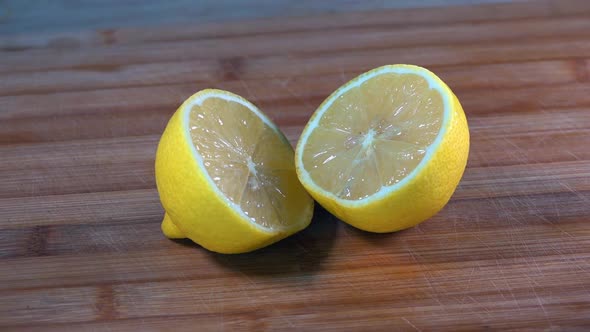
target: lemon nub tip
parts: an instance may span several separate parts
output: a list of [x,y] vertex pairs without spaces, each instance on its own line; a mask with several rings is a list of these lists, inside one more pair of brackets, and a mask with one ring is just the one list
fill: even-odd
[[167,213],[166,213],[163,219],[161,226],[163,232],[166,237],[172,239],[179,239],[186,238],[186,237],[181,230],[177,228],[177,227],[172,221]]

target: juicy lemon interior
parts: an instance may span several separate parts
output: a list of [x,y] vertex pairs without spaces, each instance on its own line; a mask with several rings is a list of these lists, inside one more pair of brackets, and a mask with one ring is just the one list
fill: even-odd
[[193,105],[189,115],[189,131],[194,146],[201,158],[208,174],[219,190],[247,216],[254,222],[261,226],[272,229],[278,229],[299,222],[293,218],[304,208],[308,199],[305,191],[298,181],[295,171],[293,149],[285,138],[274,130],[256,114],[246,106],[238,102],[217,97],[208,97],[199,105]]
[[305,168],[314,182],[323,189],[344,200],[361,200],[376,193],[385,186],[394,185],[406,177],[423,159],[429,146],[434,142],[441,128],[444,112],[444,104],[440,92],[430,88],[428,83],[422,76],[415,74],[381,73],[344,92],[328,105],[309,137],[302,153],[302,160]]

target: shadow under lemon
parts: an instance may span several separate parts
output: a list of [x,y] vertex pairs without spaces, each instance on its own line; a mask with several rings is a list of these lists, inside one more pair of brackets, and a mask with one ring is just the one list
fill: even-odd
[[[313,219],[308,227],[300,232],[266,247],[248,253],[228,255],[207,251],[213,262],[227,269],[235,270],[250,276],[272,277],[277,276],[311,276],[321,269],[321,264],[330,253],[336,236],[337,227],[341,222],[318,204],[315,204]],[[199,246],[187,239],[173,241],[186,246]]]
[[[225,269],[239,272],[253,277],[307,276],[311,277],[321,271],[322,264],[331,253],[337,235],[347,237],[342,244],[346,247],[364,248],[361,254],[368,261],[382,259],[380,264],[395,264],[410,267],[406,273],[410,273],[412,269],[409,265],[417,264],[413,255],[421,255],[422,246],[414,246],[414,241],[428,241],[428,232],[424,233],[416,227],[390,233],[373,233],[358,229],[343,222],[316,203],[313,218],[309,226],[299,233],[266,247],[247,253],[226,255],[202,249],[211,258],[211,262],[220,266]],[[177,239],[173,241],[183,246],[197,248],[203,248],[188,239]],[[427,220],[424,224],[444,223],[444,220]],[[431,219],[447,219],[442,212],[441,215]]]

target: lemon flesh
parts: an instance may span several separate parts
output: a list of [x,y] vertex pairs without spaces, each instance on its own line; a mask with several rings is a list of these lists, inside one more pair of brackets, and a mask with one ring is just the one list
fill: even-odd
[[434,74],[420,67],[404,65],[383,66],[364,74],[346,84],[330,96],[318,109],[305,128],[297,146],[296,159],[300,180],[316,200],[342,220],[362,229],[377,232],[389,232],[413,226],[438,212],[448,201],[462,176],[467,160],[469,141],[467,124],[462,108],[451,90]]
[[201,158],[208,174],[219,190],[251,220],[261,226],[270,229],[280,229],[297,222],[298,212],[305,207],[309,198],[299,183],[295,171],[292,148],[285,138],[244,105],[234,101],[216,97],[206,99],[199,105],[194,105],[190,112],[189,126],[192,142]]
[[339,96],[326,110],[315,129],[308,139],[309,143],[303,151],[303,160],[313,181],[321,187],[342,199],[357,200],[366,198],[377,192],[382,188],[397,183],[408,175],[421,161],[440,130],[443,113],[443,104],[441,95],[436,91],[429,88],[428,83],[423,77],[413,74],[401,74],[390,72],[375,77]]
[[223,253],[241,253],[257,249],[277,241],[306,227],[310,222],[313,209],[313,201],[299,182],[295,170],[292,147],[277,127],[253,105],[237,95],[222,90],[204,90],[189,98],[171,118],[160,141],[156,158],[156,180],[160,197],[166,213],[161,229],[168,238],[187,237],[210,250]]

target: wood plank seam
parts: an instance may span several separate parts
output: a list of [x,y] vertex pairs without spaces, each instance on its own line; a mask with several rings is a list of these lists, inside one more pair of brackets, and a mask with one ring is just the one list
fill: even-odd
[[[349,68],[345,71],[341,70],[323,70],[319,73],[298,73],[248,77],[254,74],[250,68],[250,73],[243,71],[248,62],[242,57],[223,58],[219,62],[219,70],[212,70],[216,72],[213,78],[206,77],[202,80],[197,77],[181,78],[172,83],[152,82],[143,82],[139,83],[135,80],[124,83],[114,83],[110,84],[98,83],[85,87],[75,86],[77,87],[60,86],[59,82],[54,85],[45,87],[41,86],[27,89],[23,87],[19,88],[16,86],[0,93],[0,97],[35,95],[44,95],[54,93],[56,88],[60,88],[58,92],[83,92],[124,88],[153,87],[175,86],[198,83],[214,85],[224,83],[235,84],[243,81],[247,78],[248,82],[265,82],[269,80],[290,79],[296,78],[301,79],[312,79],[317,76],[327,78],[347,74],[351,77],[358,74],[358,68]],[[568,60],[538,60],[521,62],[524,66],[541,66],[550,64],[555,67],[569,65]],[[433,70],[441,70],[444,74],[448,73],[452,75],[453,69],[464,70],[464,66],[460,67],[453,65],[429,66]],[[555,82],[528,82],[519,84],[517,88],[536,87],[551,85]],[[471,86],[461,86],[461,91],[474,91],[487,89],[491,86],[475,84]],[[493,66],[500,66],[504,64],[489,64],[472,65],[473,70],[491,71]],[[576,82],[576,77],[580,75],[576,72],[571,75],[571,83]],[[368,69],[369,65],[361,65],[362,70]],[[113,72],[113,78],[120,74]],[[70,72],[64,73],[60,71],[61,75],[66,75]],[[98,69],[97,72],[102,73],[102,69]],[[188,67],[193,63],[187,63]],[[93,71],[87,75],[93,75]],[[121,71],[121,75],[126,74]]]
[[[568,18],[572,19],[585,17],[585,11],[572,12],[562,12],[556,2],[552,1],[547,3],[549,7],[549,11],[541,15],[509,18],[502,19],[494,18],[474,20],[464,20],[460,16],[458,20],[453,16],[451,21],[429,23],[428,21],[415,23],[399,23],[406,27],[416,27],[431,26],[435,27],[442,26],[446,26],[450,24],[479,24],[491,22],[498,22],[521,21],[544,19],[553,17],[562,18]],[[384,23],[373,25],[360,24],[356,25],[352,25],[338,26],[334,27],[328,26],[308,29],[292,30],[286,30],[266,32],[262,30],[251,34],[244,34],[234,31],[225,35],[218,35],[202,38],[221,38],[235,36],[258,36],[267,34],[277,34],[295,32],[305,32],[318,30],[325,31],[347,29],[352,29],[381,27],[388,28],[397,27],[397,25],[390,23]],[[103,44],[109,45],[116,42],[115,29],[98,29],[97,32],[101,37]],[[259,23],[265,25],[273,24],[274,20],[258,19],[244,21],[248,24]],[[15,51],[26,50],[26,48],[15,46],[6,46],[8,51]],[[495,4],[488,7],[492,8],[505,6],[506,8],[513,7],[512,4]],[[331,15],[321,14],[316,14],[311,17],[312,19],[325,17]],[[345,17],[350,13],[338,13],[339,16]],[[385,10],[399,14],[400,10]],[[289,18],[288,16],[287,20],[297,20],[301,18]],[[376,11],[375,14],[382,14],[384,11]],[[373,15],[370,11],[362,14]],[[210,26],[206,24],[200,27],[207,28]],[[120,31],[125,31],[130,28],[124,28]],[[347,22],[355,22],[355,20],[347,20]],[[200,40],[199,38],[186,40]],[[159,42],[163,40],[154,40],[154,42]],[[486,5],[482,5],[479,7],[486,7]],[[423,11],[425,9],[418,9]]]
[[[509,109],[503,110],[512,112],[517,108],[519,112],[534,111],[541,109],[564,108],[571,107],[574,101],[569,100],[560,101],[542,106],[537,105],[531,101],[526,101],[522,100],[517,104],[511,104]],[[267,95],[263,97],[251,98],[251,102],[260,103],[285,106],[294,105],[302,105],[301,97],[285,96],[277,97],[271,96],[270,100]],[[312,105],[318,105],[327,97],[326,93],[320,92],[316,93],[314,92],[305,96],[305,100]],[[494,95],[505,93],[518,94],[535,91],[537,89],[525,88],[521,89],[517,88],[509,88],[507,89],[494,89]],[[576,82],[575,83],[559,85],[559,88],[571,90],[573,88],[588,89],[589,85]],[[498,105],[499,108],[489,109],[479,109],[477,115],[493,114],[502,111],[501,107],[506,108],[506,105]],[[465,97],[465,91],[459,90],[457,94],[465,106],[467,103]],[[590,101],[580,100],[575,106],[582,107],[590,106]],[[138,112],[145,110],[145,106],[133,106],[132,108]],[[71,115],[82,114],[86,112],[80,113],[75,111],[71,111],[63,114]],[[176,106],[171,106],[171,108],[162,109],[162,112],[171,112]],[[95,91],[115,91],[119,89],[92,90]],[[126,111],[130,111],[132,107],[126,106]],[[175,85],[181,87],[186,87],[186,84]],[[480,89],[476,91],[486,91]],[[473,115],[468,114],[468,117]],[[47,95],[51,95],[49,92]]]
[[[282,50],[274,50],[243,55],[243,57],[254,57],[257,59],[269,58],[286,55],[303,59],[315,56],[327,56],[360,51],[364,52],[387,51],[394,52],[401,49],[408,50],[419,50],[424,47],[431,48],[436,48],[463,47],[470,48],[490,45],[491,41],[487,40],[479,41],[473,41],[468,41],[448,43],[443,41],[439,43],[431,42],[422,45],[418,44],[412,45],[376,45],[357,47],[343,47],[335,49],[327,49],[319,51],[311,50],[307,50],[303,48],[286,52]],[[584,34],[568,34],[567,35],[526,37],[526,43],[555,42],[569,42],[582,41],[586,38]],[[0,75],[14,73],[65,69],[80,66],[71,64],[67,66],[45,66],[40,69],[18,70],[12,69],[0,69]],[[499,47],[506,46],[523,46],[523,37],[515,37],[503,39],[498,42],[494,41],[494,44]],[[167,60],[147,61],[135,60],[131,62],[121,61],[116,62],[118,66],[134,64],[153,64],[170,62],[174,59],[165,59]],[[548,58],[544,57],[540,58],[535,54],[533,59],[539,60],[558,59],[564,59],[579,58],[576,56],[568,56],[564,57],[563,55]],[[33,54],[36,56],[47,58],[53,53],[61,54],[63,51],[59,50],[43,52],[48,54]],[[215,55],[206,55],[190,57],[193,59],[211,59]],[[464,64],[483,64],[489,62],[461,62]],[[112,63],[113,59],[105,58],[107,60]],[[18,59],[22,59],[22,55],[19,55]],[[223,54],[219,54],[215,56],[223,56]],[[163,43],[165,48],[167,43]],[[100,63],[97,68],[100,68]]]
[[[453,23],[435,24],[422,23],[410,24],[387,23],[367,25],[339,27],[328,27],[313,29],[298,29],[266,32],[244,33],[236,33],[232,32],[231,34],[200,37],[192,37],[169,39],[164,38],[143,40],[136,42],[119,42],[116,38],[117,29],[98,30],[97,33],[102,37],[102,45],[124,45],[143,44],[191,41],[189,42],[212,40],[218,41],[230,40],[237,38],[276,36],[288,34],[307,33],[312,33],[317,31],[326,32],[336,31],[345,33],[348,31],[360,32],[378,29],[392,29],[399,28],[406,29],[420,27],[430,27],[434,28],[441,27],[447,27],[450,25],[464,25],[469,24],[473,25],[491,23],[530,22],[547,19],[547,17],[538,16],[540,17],[530,17],[523,19],[517,19],[495,20],[491,19],[458,21]],[[4,51],[11,52],[21,52],[33,50],[53,49],[49,47],[42,48],[10,47],[0,47],[0,52]],[[588,13],[582,14],[574,14],[554,17],[562,18],[571,20],[587,18]]]
[[[102,296],[106,299],[100,310],[106,316],[115,317],[119,316],[116,309],[117,305],[116,297],[113,299],[114,288],[118,286],[139,286],[148,284],[163,283],[187,283],[192,281],[207,280],[213,280],[220,277],[219,275],[205,276],[199,274],[191,275],[188,274],[180,277],[164,277],[117,281],[107,281],[77,282],[48,286],[33,286],[27,287],[5,288],[0,289],[0,294],[9,292],[12,293],[19,291],[35,291],[50,290],[69,289],[93,287],[102,288],[101,292],[105,292]],[[542,256],[543,258],[538,263],[545,266],[550,266],[550,263],[563,262],[564,259],[569,260],[573,263],[577,260],[583,260],[590,259],[590,254],[582,253],[573,254],[554,248],[547,248],[553,250]],[[513,266],[525,268],[531,263],[526,260],[530,257],[524,256],[515,256],[513,257],[498,257],[482,259],[478,259],[480,269],[483,268],[498,267],[498,259],[508,260]],[[413,268],[420,272],[429,272],[423,269],[420,256],[419,258],[415,252],[410,253],[406,252],[403,256],[408,259],[399,265]],[[305,278],[309,276],[309,271],[299,271],[299,273],[295,273],[289,278]],[[356,272],[361,273],[368,266],[350,267],[349,273]],[[563,271],[546,271],[544,275],[564,275]],[[453,264],[453,262],[435,263],[441,266],[448,266]],[[588,272],[584,267],[573,267],[583,273]],[[408,270],[407,274],[412,274],[416,271]],[[514,277],[515,280],[521,280],[520,278]],[[566,258],[569,256],[574,256],[571,258]],[[488,278],[493,279],[493,275]],[[562,287],[558,285],[555,287]]]
[[[14,260],[19,258],[50,257],[63,256],[60,254],[54,254],[47,250],[47,245],[53,226],[18,226],[15,228],[6,228],[0,229],[0,233],[7,230],[16,229],[24,230],[29,229],[30,233],[29,237],[24,244],[25,248],[24,254],[18,255],[19,254],[0,258],[0,262],[8,260]],[[550,192],[522,193],[509,193],[498,195],[494,195],[492,199],[500,199],[509,197],[515,201],[523,197],[529,198],[534,197],[540,197],[552,193],[559,193],[555,191]],[[107,227],[108,225],[125,226],[137,224],[147,225],[148,224],[156,226],[157,230],[160,219],[151,219],[134,222],[100,223],[101,227]],[[590,190],[575,190],[566,185],[560,193],[564,194],[569,193],[576,197],[580,197],[583,199],[590,194]],[[491,199],[488,197],[462,197],[460,195],[451,199],[452,202],[470,202],[485,201]],[[56,226],[61,227],[81,226],[83,224],[67,224]],[[583,173],[580,178],[585,179],[588,177]],[[486,181],[491,181],[494,179],[490,179]],[[469,184],[461,184],[464,186]]]
[[[8,139],[0,135],[0,148],[11,148],[31,146],[42,144],[49,144],[69,141],[81,143],[94,141],[102,139],[127,138],[137,138],[151,141],[152,137],[156,142],[163,127],[164,126],[155,126],[147,132],[135,134],[126,129],[123,133],[115,133],[106,137],[102,135],[83,137],[77,134],[76,137],[62,137],[58,138],[54,137],[49,140],[43,140],[43,138],[34,139],[30,137],[12,136],[12,139]],[[306,121],[309,115],[285,118],[286,115],[274,112],[275,106],[270,107],[266,106],[262,108],[267,111],[269,115],[282,129],[287,131],[288,137],[295,144],[299,133],[294,124]],[[147,107],[143,108],[129,108],[125,110],[125,114],[141,116],[155,112],[159,114],[157,119],[150,117],[156,121],[164,121],[167,116],[175,106],[167,107],[158,107],[152,110]],[[571,107],[565,106],[546,105],[541,108],[521,108],[519,109],[513,108],[509,110],[514,114],[522,114],[524,115],[539,111],[547,113],[555,112],[560,113],[561,111],[571,109]],[[38,116],[27,116],[13,120],[3,120],[6,125],[10,125],[18,127],[21,122],[31,121],[44,122],[47,120],[55,119],[55,115],[40,115]],[[91,116],[85,115],[88,112],[80,113],[71,113],[67,115],[73,117],[80,116],[86,121],[94,121],[106,116],[116,116],[121,110],[97,111],[97,114]],[[470,115],[469,119],[483,119],[494,114],[486,111],[476,114]],[[312,103],[319,104],[322,100],[322,98],[307,99]],[[535,133],[541,133],[552,134],[554,130],[548,130],[544,131],[536,130]],[[576,129],[569,130],[562,133],[575,133]],[[510,137],[511,133],[507,133],[505,137]],[[292,105],[297,108],[298,103]],[[582,125],[585,122],[577,122]],[[289,106],[287,104],[280,107]],[[502,110],[501,114],[506,113]],[[516,133],[517,136],[523,135]]]
[[[211,317],[211,313],[196,313],[188,314],[164,313],[161,315],[154,315],[147,317],[118,317],[113,319],[119,322],[142,322],[149,318],[167,318],[173,320],[187,318],[207,318]],[[98,319],[90,320],[74,322],[52,322],[33,324],[28,324],[24,325],[28,329],[41,329],[44,327],[54,327],[63,328],[63,330],[68,330],[68,328],[83,327],[89,323],[106,322],[110,320]],[[237,310],[232,311],[232,315],[243,315],[249,317],[262,317],[258,311]],[[12,325],[2,325],[1,327],[9,330],[22,328],[23,324],[16,324]],[[223,317],[223,313],[217,313],[218,317]],[[142,328],[145,327],[142,323]],[[174,326],[172,324],[168,327]],[[191,326],[195,328],[195,325]]]

